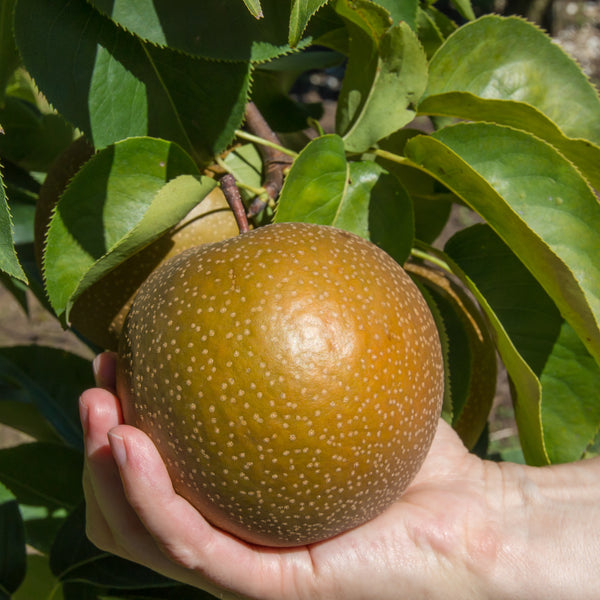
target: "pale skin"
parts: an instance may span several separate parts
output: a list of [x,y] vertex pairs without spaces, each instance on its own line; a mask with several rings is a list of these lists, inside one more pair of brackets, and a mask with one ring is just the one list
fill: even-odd
[[451,428],[441,421],[432,447],[419,474],[401,498],[379,517],[349,532],[311,546],[288,549],[271,549],[250,545],[211,526],[188,502],[174,492],[163,462],[149,438],[139,430],[123,424],[118,398],[114,394],[114,357],[106,352],[94,361],[98,388],[86,390],[79,401],[86,446],[84,484],[87,506],[87,532],[92,542],[102,549],[144,565],[171,578],[208,591],[220,598],[247,598],[260,600],[463,599],[587,600],[596,596],[600,577],[600,459],[543,468],[484,461],[469,453]]

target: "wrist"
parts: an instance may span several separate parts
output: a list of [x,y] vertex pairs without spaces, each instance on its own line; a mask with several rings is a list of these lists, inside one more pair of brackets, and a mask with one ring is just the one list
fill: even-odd
[[564,599],[568,600],[587,599],[596,595],[600,562],[600,458],[569,464],[538,468],[515,465],[499,465],[502,481],[502,494],[497,521],[499,545],[494,568],[490,573],[490,598]]

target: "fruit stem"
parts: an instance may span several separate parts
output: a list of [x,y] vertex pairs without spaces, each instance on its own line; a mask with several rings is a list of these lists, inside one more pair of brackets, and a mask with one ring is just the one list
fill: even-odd
[[250,230],[247,216],[235,178],[230,172],[221,177],[220,182],[221,188],[226,199],[235,217],[240,233],[244,233]]
[[[243,181],[236,180],[236,186],[240,189],[246,190],[252,194],[268,200],[267,191],[262,187],[257,187],[241,182]],[[235,177],[235,173],[223,159],[219,157],[215,157],[215,161],[225,172],[230,174]]]

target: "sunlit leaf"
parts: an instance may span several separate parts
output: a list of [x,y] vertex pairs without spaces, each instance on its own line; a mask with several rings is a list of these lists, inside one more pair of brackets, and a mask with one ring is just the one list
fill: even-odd
[[292,4],[291,9],[289,25],[289,42],[290,46],[295,47],[300,41],[308,23],[311,18],[317,11],[321,7],[329,1],[327,0],[292,0]]
[[261,4],[260,0],[243,0],[246,7],[249,11],[251,15],[257,19],[263,18],[264,14],[263,13]]
[[557,305],[563,316],[573,327],[596,359],[600,362],[600,267],[588,258],[600,255],[600,204],[592,191],[576,169],[552,147],[539,139],[524,132],[490,124],[459,124],[439,131],[432,135],[412,138],[406,145],[407,156],[426,169],[451,189],[484,218],[531,271]]
[[345,154],[343,141],[339,136],[331,134],[316,139],[309,143],[295,160],[287,176],[281,193],[275,218],[275,222],[300,221],[329,225],[334,222],[347,185],[349,169]]
[[[242,119],[249,86],[250,66],[249,62],[223,63],[190,56],[178,51],[148,43],[121,29],[82,0],[19,0],[15,15],[15,32],[20,51],[26,66],[43,92],[62,115],[84,132],[98,148],[130,136],[154,136],[177,142],[200,163],[207,163],[230,142]],[[185,16],[186,22],[195,26],[196,22],[181,10],[173,11],[170,3],[168,12]],[[239,7],[253,20],[244,7]]]
[[[169,203],[162,203],[159,193],[165,184],[180,175],[197,173],[196,167],[188,155],[173,143],[151,138],[130,138],[96,153],[74,177],[59,202],[48,231],[44,263],[48,294],[55,311],[60,315],[68,309],[78,294],[109,270],[127,258],[134,250],[139,249],[178,222],[203,196],[185,194],[175,195]],[[135,228],[143,228],[137,236]],[[104,259],[101,265],[95,266],[100,259]],[[93,267],[93,272],[83,281]],[[214,183],[207,182],[210,189]]]
[[[264,61],[289,52],[288,31],[291,15],[290,2],[278,0],[217,0],[178,0],[176,11],[170,0],[87,0],[90,4],[128,30],[153,44],[178,50],[196,56],[213,60],[232,61]],[[258,7],[262,7],[262,18],[257,19],[255,14]],[[230,39],[232,43],[223,43]]]
[[411,107],[412,103],[416,102],[425,89],[427,74],[425,53],[416,35],[406,23],[402,22],[391,27],[387,11],[377,10],[373,3],[361,2],[347,6],[338,5],[338,10],[345,19],[350,33],[350,51],[346,73],[343,82],[336,114],[336,131],[343,136],[347,150],[351,152],[363,152],[381,139],[396,131],[411,121],[415,114]]
[[[547,35],[530,23],[520,18],[487,15],[460,28],[450,36],[430,62],[428,86],[419,105],[419,111],[457,116],[468,119],[488,119],[493,113],[495,122],[522,126],[538,136],[538,129],[543,136],[553,122],[568,138],[583,138],[600,145],[600,101],[598,93],[575,62]],[[480,101],[476,102],[463,94],[475,96]],[[486,101],[496,101],[487,108]]]

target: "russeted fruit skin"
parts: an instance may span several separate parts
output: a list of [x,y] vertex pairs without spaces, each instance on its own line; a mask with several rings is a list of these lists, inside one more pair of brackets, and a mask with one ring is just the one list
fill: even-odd
[[443,396],[443,362],[438,334],[431,314],[420,292],[405,271],[382,250],[355,235],[331,227],[294,223],[267,225],[225,241],[191,249],[169,261],[149,277],[135,298],[121,336],[116,380],[126,422],[144,430],[154,441],[166,464],[176,490],[217,526],[249,542],[272,546],[293,546],[316,542],[362,524],[381,512],[400,496],[422,465],[437,426]]
[[187,214],[179,224],[110,272],[83,292],[75,302],[70,314],[70,325],[102,349],[117,350],[120,333],[127,313],[138,288],[153,270],[180,252],[194,246],[221,240],[238,234],[239,230],[234,216],[220,188],[216,188]]

